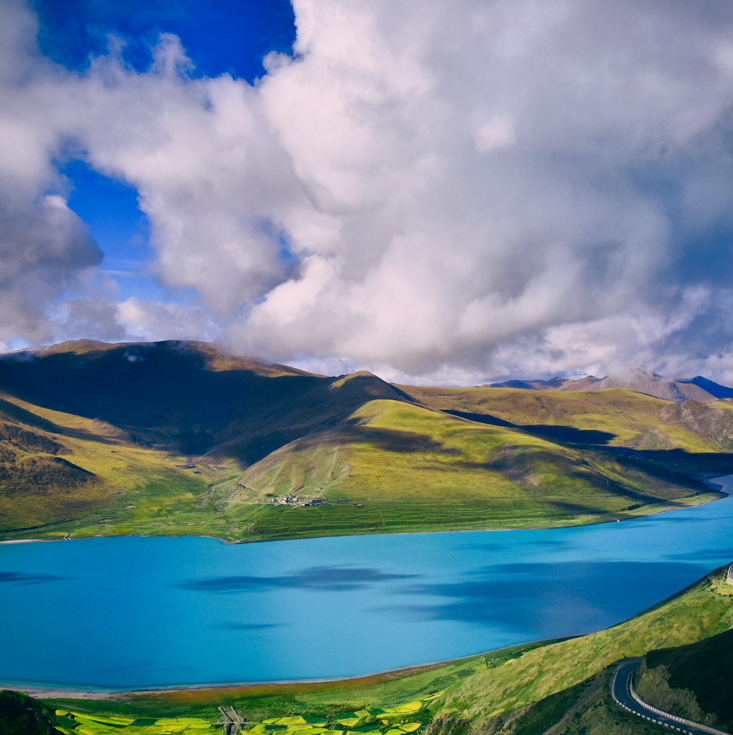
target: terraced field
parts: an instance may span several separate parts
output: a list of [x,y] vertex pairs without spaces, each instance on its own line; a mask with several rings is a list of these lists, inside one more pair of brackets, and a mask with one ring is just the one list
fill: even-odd
[[168,735],[174,733],[201,733],[212,732],[215,726],[210,722],[197,718],[161,718],[156,720],[144,719],[134,719],[126,717],[110,715],[104,716],[84,714],[63,710],[56,710],[56,728],[65,735],[111,735],[115,733],[125,733],[131,735]]

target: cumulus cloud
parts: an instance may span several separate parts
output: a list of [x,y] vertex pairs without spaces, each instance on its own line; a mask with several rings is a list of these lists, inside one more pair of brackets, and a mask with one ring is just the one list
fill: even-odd
[[102,255],[83,222],[67,207],[65,199],[52,190],[61,183],[51,161],[60,146],[56,132],[42,113],[42,87],[35,82],[37,69],[47,80],[53,76],[53,69],[34,55],[37,26],[33,18],[20,3],[10,2],[2,7],[0,22],[0,205],[0,339],[8,342],[21,337],[35,342],[50,337],[45,307],[66,290],[75,286],[80,275],[100,262]]
[[[266,110],[326,225],[318,241],[303,249],[300,276],[277,285],[233,333],[251,348],[345,353],[362,364],[387,363],[411,374],[456,369],[565,371],[593,365],[601,372],[635,361],[642,367],[667,356],[659,351],[709,305],[689,302],[691,292],[713,286],[720,272],[700,254],[700,240],[727,230],[709,249],[723,253],[727,275],[731,170],[728,149],[733,82],[729,36],[732,12],[717,2],[691,8],[681,3],[493,2],[421,5],[419,13],[406,2],[296,2],[299,58],[275,63],[260,89]],[[285,220],[294,242],[299,244],[299,220]],[[292,120],[294,107],[307,113]]]
[[50,337],[44,306],[77,282],[80,274],[101,262],[102,253],[90,236],[86,227],[58,195],[46,195],[37,202],[21,196],[14,196],[14,192],[0,188],[0,199],[5,198],[0,204],[0,316],[0,338],[11,339],[20,336],[35,341]]
[[[175,36],[162,36],[151,68],[141,74],[127,67],[114,48],[79,75],[53,66],[34,49],[35,19],[21,0],[2,0],[6,44],[0,56],[0,78],[7,159],[0,155],[2,188],[21,192],[0,211],[0,224],[18,246],[0,247],[0,265],[8,264],[8,279],[0,281],[0,308],[18,335],[43,335],[42,307],[31,308],[22,295],[23,271],[37,286],[36,304],[52,303],[74,274],[99,261],[95,247],[59,196],[43,198],[53,181],[53,156],[77,155],[101,172],[134,184],[152,227],[156,274],[162,285],[195,290],[201,302],[190,308],[134,300],[108,304],[84,294],[54,312],[67,328],[144,337],[221,337],[235,348],[274,360],[377,367],[385,374],[470,382],[482,375],[640,369],[705,371],[733,378],[733,335],[727,325],[731,296],[733,218],[733,8],[723,2],[559,0],[429,0],[417,6],[407,0],[295,0],[297,36],[293,57],[273,54],[266,59],[267,74],[254,86],[230,76],[191,78],[190,63]],[[66,224],[54,230],[48,223],[62,211]]]

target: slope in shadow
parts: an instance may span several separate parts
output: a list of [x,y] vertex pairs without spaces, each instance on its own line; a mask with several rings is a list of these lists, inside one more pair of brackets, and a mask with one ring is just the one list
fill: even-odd
[[609,450],[615,453],[633,452],[634,460],[644,463],[645,467],[657,466],[667,473],[679,472],[680,474],[695,475],[724,475],[733,474],[733,453],[719,453],[689,452],[680,448],[669,450],[629,450],[620,448],[610,447]]
[[337,425],[365,403],[378,398],[414,403],[412,398],[368,372],[340,378],[323,377],[279,365],[266,365],[255,361],[226,355],[210,344],[185,342],[167,342],[113,345],[86,341],[59,345],[46,351],[3,356],[0,360],[0,390],[38,406],[103,421],[132,434],[159,449],[176,451],[188,455],[202,455],[213,450],[216,456],[238,459],[243,466],[252,464],[279,447],[309,433]]
[[617,436],[609,432],[594,430],[582,430],[574,427],[561,425],[524,425],[514,424],[487,414],[481,414],[452,410],[444,410],[445,413],[481,423],[514,429],[552,440],[578,444],[599,445],[606,445]]

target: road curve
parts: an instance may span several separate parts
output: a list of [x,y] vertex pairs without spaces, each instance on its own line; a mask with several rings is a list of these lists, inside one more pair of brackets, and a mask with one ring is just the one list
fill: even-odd
[[672,730],[693,735],[728,735],[719,730],[678,718],[651,707],[632,695],[632,678],[642,659],[629,659],[620,664],[615,673],[611,685],[611,692],[614,700],[625,709],[647,720],[664,726]]

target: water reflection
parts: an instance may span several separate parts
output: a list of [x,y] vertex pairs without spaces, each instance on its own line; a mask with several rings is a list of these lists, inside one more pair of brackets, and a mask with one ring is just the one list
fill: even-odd
[[605,627],[637,612],[640,606],[649,606],[687,585],[690,579],[689,564],[674,562],[624,562],[517,563],[496,565],[468,572],[465,578],[455,582],[413,585],[402,589],[402,594],[415,598],[430,597],[431,603],[418,602],[385,608],[413,618],[470,623],[492,627],[498,625],[517,631],[535,630],[538,638],[576,634]]
[[409,574],[393,574],[370,568],[328,567],[324,566],[306,569],[295,574],[269,577],[253,576],[231,576],[181,582],[173,586],[183,589],[202,592],[243,592],[268,588],[276,588],[313,589],[327,591],[343,591],[359,589],[381,582],[414,578],[421,575]]
[[0,583],[8,583],[29,585],[30,584],[41,584],[68,580],[73,578],[63,576],[39,573],[33,574],[13,572],[0,572]]

